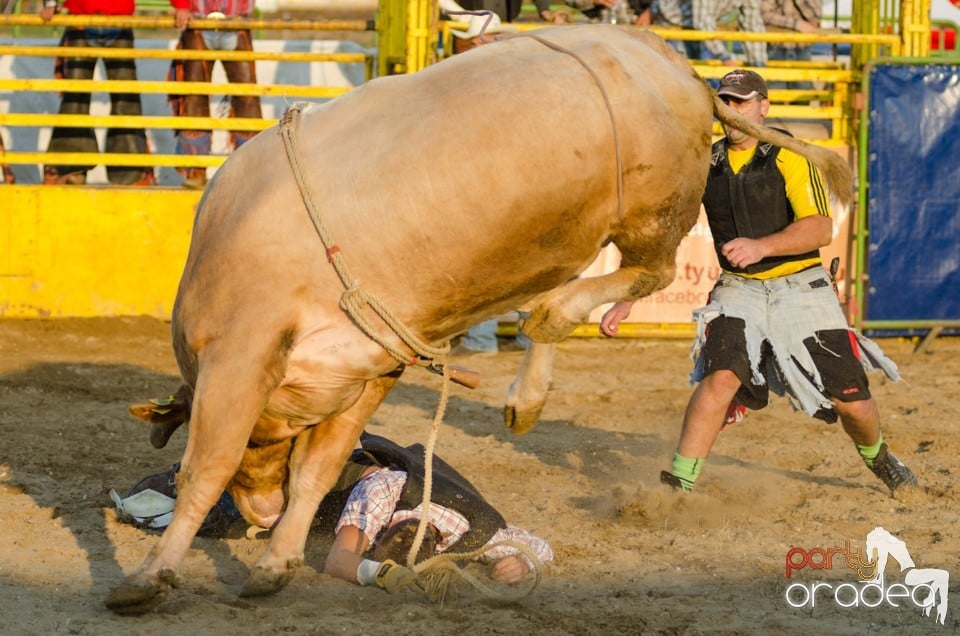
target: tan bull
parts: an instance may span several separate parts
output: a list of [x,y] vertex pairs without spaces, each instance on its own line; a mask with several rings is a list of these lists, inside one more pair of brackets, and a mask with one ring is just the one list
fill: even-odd
[[[533,424],[544,402],[553,346],[602,303],[645,297],[673,281],[676,248],[696,220],[708,169],[713,117],[808,155],[823,168],[836,193],[850,195],[849,172],[836,155],[749,125],[722,104],[682,58],[653,33],[604,25],[548,29],[476,49],[414,75],[379,79],[305,114],[295,132],[308,190],[340,252],[363,288],[377,295],[398,319],[425,342],[438,346],[477,322],[526,304],[533,310],[524,330],[539,344],[529,352],[508,397],[507,423],[522,431]],[[312,518],[366,423],[403,371],[397,360],[364,333],[339,305],[344,289],[312,224],[276,127],[242,146],[219,170],[201,200],[174,309],[173,344],[184,382],[178,402],[189,411],[189,435],[178,483],[179,496],[171,523],[138,570],[113,590],[106,604],[117,612],[138,612],[153,607],[170,585],[206,513],[228,487],[248,521],[274,529],[270,544],[245,582],[242,595],[270,594],[284,587],[301,561]],[[599,278],[576,278],[611,241],[622,251],[621,269]],[[405,347],[369,310],[364,314],[395,347]],[[154,441],[164,443],[170,424]]]

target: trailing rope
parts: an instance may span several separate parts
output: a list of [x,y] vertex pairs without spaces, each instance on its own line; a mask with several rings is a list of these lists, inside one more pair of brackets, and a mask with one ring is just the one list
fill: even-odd
[[590,75],[600,92],[604,102],[611,125],[613,134],[617,177],[617,220],[622,222],[623,204],[623,175],[621,149],[619,134],[611,102],[609,96],[596,72],[576,53],[555,43],[549,41],[540,36],[531,34],[530,37],[548,48],[570,56],[580,64]]
[[[452,553],[446,552],[433,556],[412,568],[416,572],[430,602],[442,604],[448,595],[450,584],[454,576],[459,576],[475,588],[487,599],[507,601],[514,601],[527,597],[538,587],[542,577],[541,569],[536,556],[529,547],[515,541],[506,540],[465,553]],[[467,561],[475,559],[492,549],[500,546],[512,547],[525,557],[532,566],[535,577],[530,586],[520,595],[513,593],[507,595],[501,594],[492,586],[457,565],[455,561]]]

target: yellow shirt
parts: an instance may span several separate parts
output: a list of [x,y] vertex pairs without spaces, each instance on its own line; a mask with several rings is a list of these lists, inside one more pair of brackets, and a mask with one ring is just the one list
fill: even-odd
[[[776,164],[785,181],[786,195],[797,219],[815,215],[831,217],[828,192],[816,167],[803,157],[782,147],[777,154]],[[765,271],[752,274],[736,272],[741,277],[764,280],[789,275],[806,269],[821,262],[819,257],[783,263]],[[728,149],[728,162],[735,175],[753,158],[756,150],[755,146],[745,150],[736,150]]]

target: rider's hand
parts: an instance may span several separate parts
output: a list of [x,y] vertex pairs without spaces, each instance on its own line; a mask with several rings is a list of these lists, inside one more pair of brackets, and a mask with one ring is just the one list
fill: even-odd
[[391,593],[396,593],[419,587],[416,573],[412,570],[404,566],[402,566],[390,559],[388,559],[382,562],[376,574],[375,581],[378,586]]
[[510,555],[498,561],[493,565],[490,574],[491,578],[502,583],[514,583],[521,580],[530,570],[528,563],[521,555]]

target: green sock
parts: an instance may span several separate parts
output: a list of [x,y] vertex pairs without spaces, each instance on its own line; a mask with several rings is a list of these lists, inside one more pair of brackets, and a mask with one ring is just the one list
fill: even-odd
[[857,444],[856,446],[859,453],[868,467],[872,468],[874,464],[874,461],[878,455],[883,442],[882,434],[880,434],[875,444],[868,446],[864,446]]
[[684,490],[692,490],[705,460],[684,457],[677,452],[674,456],[671,473],[680,480]]

